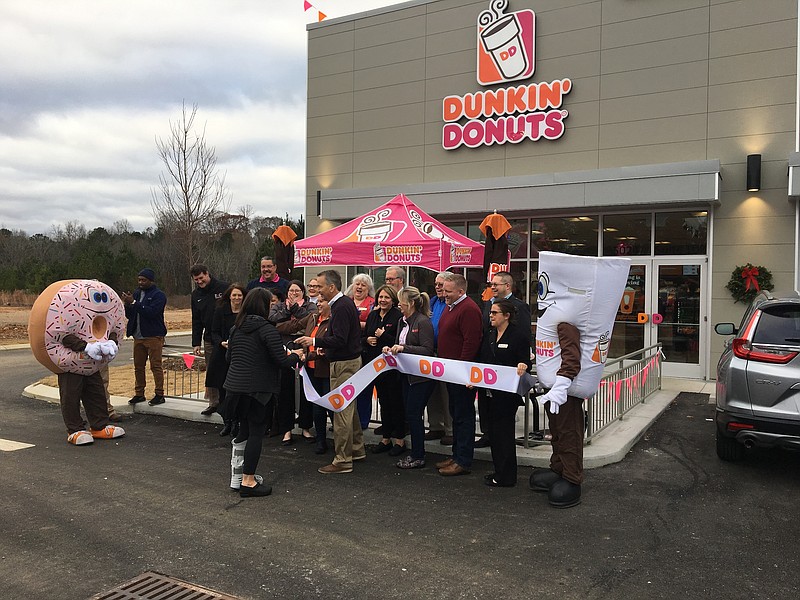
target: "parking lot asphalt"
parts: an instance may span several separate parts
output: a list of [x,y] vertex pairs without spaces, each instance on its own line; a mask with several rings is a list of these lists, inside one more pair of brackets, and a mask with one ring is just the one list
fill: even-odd
[[431,468],[408,472],[398,471],[386,455],[370,455],[350,474],[324,476],[315,470],[324,463],[305,442],[283,448],[275,438],[266,439],[259,470],[275,490],[270,498],[242,499],[228,489],[230,445],[217,434],[219,426],[138,414],[124,423],[128,436],[83,447],[68,446],[58,406],[21,397],[21,390],[44,373],[25,350],[4,352],[0,391],[0,437],[34,446],[0,453],[0,597],[9,599],[88,598],[151,569],[242,598],[588,598],[793,598],[799,586],[796,505],[800,492],[800,456],[771,450],[750,452],[745,463],[719,462],[714,451],[713,407],[705,394],[681,393],[622,462],[588,471],[581,506],[566,510],[553,509],[526,485],[531,468],[521,467],[515,488],[487,488],[482,481],[491,463],[477,462],[471,475],[444,479]]

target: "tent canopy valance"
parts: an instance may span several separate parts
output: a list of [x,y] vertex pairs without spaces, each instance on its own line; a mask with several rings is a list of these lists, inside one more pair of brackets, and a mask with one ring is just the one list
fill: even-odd
[[321,233],[295,242],[295,267],[306,266],[323,267],[327,265],[400,266],[420,266],[436,271],[442,271],[452,267],[482,267],[484,251],[482,245],[448,228],[422,211],[404,195],[400,194],[385,204],[360,217]]

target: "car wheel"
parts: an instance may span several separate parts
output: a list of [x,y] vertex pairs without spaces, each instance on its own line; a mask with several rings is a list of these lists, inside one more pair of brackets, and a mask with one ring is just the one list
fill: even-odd
[[727,437],[717,432],[716,437],[716,451],[719,458],[726,461],[739,461],[743,459],[745,455],[745,449],[743,445],[739,443],[733,438]]

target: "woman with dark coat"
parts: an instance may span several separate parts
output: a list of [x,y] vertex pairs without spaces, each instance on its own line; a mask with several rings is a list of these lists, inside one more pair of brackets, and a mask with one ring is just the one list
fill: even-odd
[[[430,307],[428,295],[413,287],[405,287],[399,293],[399,308],[403,316],[398,326],[397,338],[393,346],[383,348],[383,352],[394,354],[404,353],[434,356],[434,332],[430,316]],[[435,383],[432,379],[404,374],[401,379],[405,404],[406,417],[411,437],[412,453],[400,460],[396,466],[402,469],[411,469],[425,467],[424,429],[423,414]]]
[[295,366],[304,355],[303,350],[286,351],[274,326],[267,320],[272,296],[268,289],[256,288],[247,293],[229,337],[227,355],[229,367],[224,386],[228,395],[233,397],[240,422],[240,432],[233,441],[231,488],[239,488],[241,497],[268,496],[272,487],[256,480],[255,471],[261,452],[267,417],[280,389],[280,369]]
[[[382,440],[372,452],[377,453],[387,452],[391,456],[398,456],[405,452],[405,434],[406,422],[400,375],[397,371],[391,370],[380,373],[374,382],[379,401],[382,426]],[[398,301],[396,290],[392,286],[383,285],[376,292],[376,308],[368,314],[362,334],[362,361],[365,365],[379,356],[384,347],[393,345],[396,338],[398,324],[402,314],[397,307]]]
[[223,417],[224,425],[220,432],[220,436],[232,435],[236,437],[240,423],[235,418],[235,407],[231,407],[226,398],[224,384],[228,369],[228,364],[226,357],[229,333],[241,308],[246,289],[242,284],[234,283],[228,287],[218,301],[213,317],[211,331],[211,337],[214,348],[210,362],[207,366],[205,386],[219,389],[220,394],[219,413]]
[[[299,280],[292,280],[289,285],[285,301],[276,303],[271,307],[269,319],[275,326],[281,336],[283,344],[292,349],[294,339],[304,333],[308,322],[317,313],[317,305],[309,301],[304,283]],[[292,444],[292,433],[295,423],[295,408],[296,378],[294,369],[284,369],[281,374],[281,388],[277,405],[277,428],[279,433],[283,434],[282,444],[287,446]],[[313,423],[311,405],[302,397],[299,407],[298,419],[303,438],[309,442],[314,442],[314,437],[310,431]]]
[[[324,353],[324,349],[308,346],[305,366],[305,371],[317,393],[321,396],[330,392],[330,362]],[[325,454],[328,448],[327,443],[327,421],[329,417],[333,422],[333,412],[313,403],[312,410],[316,443],[315,454]],[[328,328],[330,316],[330,308],[327,301],[320,296],[317,302],[318,312],[308,323],[305,334],[312,338],[324,336]]]
[[[510,487],[516,485],[517,477],[516,443],[515,438],[515,420],[517,409],[524,403],[521,395],[489,388],[486,392],[488,402],[487,406],[490,413],[490,429],[489,436],[495,472],[485,475],[485,484],[494,487]],[[490,309],[489,316],[491,328],[483,338],[478,360],[482,363],[513,367],[517,367],[517,373],[521,375],[531,368],[531,351],[529,339],[524,330],[514,323],[515,307],[509,300],[503,299],[493,303]]]

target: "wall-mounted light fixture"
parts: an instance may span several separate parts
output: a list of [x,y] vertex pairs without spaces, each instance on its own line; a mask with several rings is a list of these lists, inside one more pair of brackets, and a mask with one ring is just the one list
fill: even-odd
[[760,190],[761,186],[761,154],[752,154],[747,156],[747,173],[746,177],[747,189],[750,192],[755,192]]
[[317,190],[316,194],[316,198],[317,210],[316,212],[318,217],[321,217],[321,190]]

